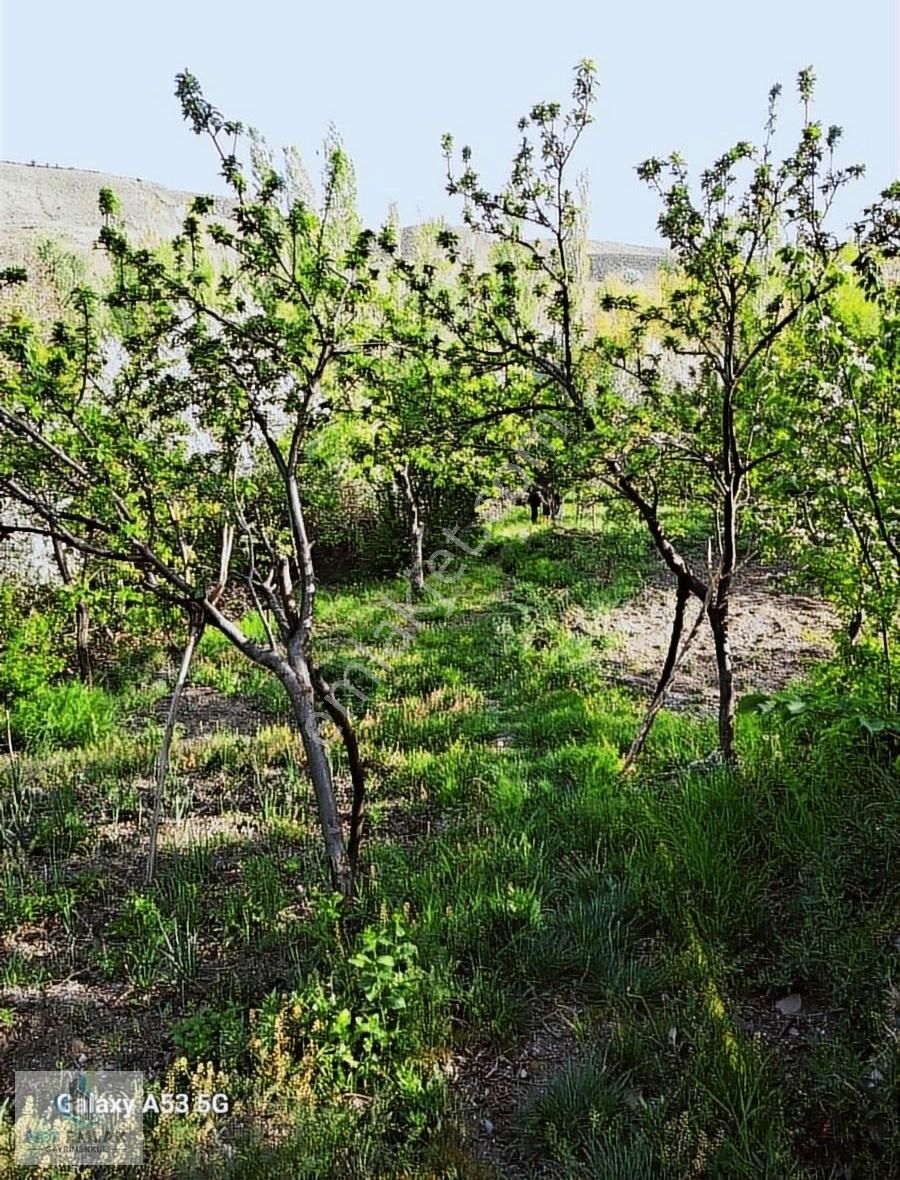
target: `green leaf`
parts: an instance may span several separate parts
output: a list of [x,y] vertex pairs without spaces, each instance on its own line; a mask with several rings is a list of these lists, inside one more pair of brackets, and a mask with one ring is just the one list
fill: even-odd
[[891,728],[885,720],[881,719],[859,718],[859,726],[871,735],[883,732]]
[[[759,692],[743,694],[737,705],[736,712],[739,714],[759,714],[763,712],[769,712],[774,705],[774,700],[771,695]],[[763,709],[763,705],[768,705],[768,708]]]

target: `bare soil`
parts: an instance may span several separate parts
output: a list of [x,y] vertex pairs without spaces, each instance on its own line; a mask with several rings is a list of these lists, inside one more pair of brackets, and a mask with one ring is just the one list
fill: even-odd
[[[229,697],[211,687],[188,684],[184,689],[179,706],[177,725],[184,740],[200,738],[218,730],[242,734],[254,734],[273,721],[246,699]],[[156,702],[155,711],[156,720],[161,724],[165,722],[171,698],[167,696]]]
[[[779,692],[804,673],[810,665],[833,654],[833,633],[840,622],[832,608],[819,599],[778,589],[778,575],[757,566],[742,571],[735,586],[731,622],[732,645],[735,658],[737,691]],[[653,692],[668,649],[674,606],[674,590],[671,580],[660,574],[635,597],[604,615],[597,631],[611,643],[605,657],[611,678],[626,687],[649,696]],[[714,708],[716,693],[716,664],[711,634],[705,621],[680,667],[666,703],[673,710],[708,712]],[[685,633],[689,630],[702,604],[695,602],[689,605]]]

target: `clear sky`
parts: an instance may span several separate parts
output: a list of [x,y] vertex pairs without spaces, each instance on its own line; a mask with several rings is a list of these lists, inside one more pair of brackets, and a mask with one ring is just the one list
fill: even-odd
[[602,85],[596,118],[577,161],[590,177],[593,237],[654,244],[657,205],[633,174],[639,160],[677,147],[698,170],[734,140],[759,138],[770,84],[784,82],[783,125],[795,128],[794,79],[799,69],[812,63],[819,78],[816,117],[845,127],[845,162],[865,161],[869,175],[840,210],[844,222],[900,172],[898,0],[621,0],[462,0],[438,5],[422,0],[216,0],[2,0],[2,71],[0,147],[1,158],[97,169],[190,190],[221,191],[210,149],[183,126],[173,91],[174,73],[188,66],[226,116],[257,126],[272,144],[296,143],[313,173],[317,172],[316,152],[329,123],[335,123],[356,165],[362,214],[376,224],[394,201],[405,224],[454,212],[444,192],[440,137],[445,130],[472,145],[487,180],[499,185],[516,142],[515,120],[537,100],[567,97],[573,66],[583,56],[596,60]]

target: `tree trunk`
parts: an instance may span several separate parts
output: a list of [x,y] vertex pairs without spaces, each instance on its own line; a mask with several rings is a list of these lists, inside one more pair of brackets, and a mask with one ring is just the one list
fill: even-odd
[[727,591],[722,596],[720,583],[720,594],[715,605],[711,606],[708,613],[714,639],[718,678],[718,732],[720,749],[726,763],[736,763],[736,754],[734,740],[735,720],[735,699],[733,661],[729,632],[729,596]]
[[[655,505],[644,498],[628,476],[622,472],[615,461],[608,459],[606,465],[613,479],[607,482],[635,506],[648,526],[656,547],[680,585],[688,586],[692,594],[703,601],[714,639],[717,665],[719,706],[718,731],[720,751],[727,763],[734,764],[737,760],[735,745],[735,694],[733,660],[729,635],[730,594],[737,563],[736,525],[738,499],[742,484],[741,468],[729,449],[723,464],[727,478],[722,506],[722,548],[716,584],[713,593],[712,576],[709,585],[699,578],[668,538],[658,517]],[[731,440],[730,418],[726,418],[725,438]],[[670,646],[668,665],[673,653]]]
[[353,792],[348,850],[348,856],[351,872],[355,878],[358,867],[359,855],[364,829],[366,796],[365,777],[358,742],[348,710],[338,701],[331,687],[321,676],[317,669],[313,673],[316,690],[329,715],[341,733],[348,759]]
[[[628,751],[623,768],[623,773],[631,769],[643,748],[656,716],[661,708],[679,662],[678,651],[684,627],[685,610],[692,593],[690,585],[686,579],[680,578],[677,583],[675,608],[667,656],[653,696],[644,719]],[[693,638],[697,629],[696,624],[689,638],[689,643]]]
[[[92,684],[92,664],[90,652],[90,617],[88,608],[84,600],[78,600],[75,609],[75,640],[79,677],[82,683],[88,685]],[[54,536],[53,543],[54,556],[63,585],[71,586],[74,581],[67,554],[61,542]]]
[[144,883],[149,886],[154,874],[159,830],[165,786],[175,725],[182,694],[188,678],[193,658],[206,626],[209,613],[215,618],[216,609],[228,583],[234,535],[231,525],[223,525],[219,557],[220,564],[218,580],[211,586],[204,601],[191,603],[188,607],[190,629],[168,711],[160,752],[157,763],[154,802]]
[[410,555],[409,575],[411,587],[414,593],[421,594],[425,589],[424,564],[424,548],[425,528],[420,506],[409,471],[409,465],[406,464],[396,472],[396,477],[406,499],[408,510],[408,535]]
[[297,645],[293,643],[290,655],[290,664],[280,676],[289,695],[306,756],[308,768],[313,787],[328,860],[332,885],[345,899],[353,893],[353,876],[343,834],[334,788],[332,772],[324,742],[319,731],[315,705],[315,693],[307,661]]
[[187,681],[193,657],[205,626],[205,620],[201,617],[192,621],[188,639],[182,654],[182,659],[170,702],[156,768],[153,808],[150,827],[148,851],[144,879],[145,887],[152,882],[155,869],[159,829],[161,821],[165,784],[167,776],[172,742],[181,697]]
[[[224,533],[218,581],[202,604],[208,618],[250,659],[278,677],[288,695],[304,751],[324,841],[332,885],[345,899],[353,895],[353,873],[345,845],[328,754],[318,726],[315,683],[311,655],[313,608],[316,586],[311,544],[307,532],[296,479],[289,471],[283,470],[296,554],[301,576],[301,597],[298,605],[288,559],[283,556],[269,580],[258,583],[274,609],[283,641],[279,643],[267,626],[268,646],[262,646],[250,640],[218,610],[217,602],[228,583],[228,569],[233,539],[231,529]],[[277,573],[281,606],[275,606],[275,583]],[[251,589],[261,614],[262,607],[251,579]],[[278,450],[274,448],[276,462],[280,461]]]
[[280,568],[282,606],[288,629],[286,637],[287,659],[279,661],[277,672],[289,695],[306,756],[325,845],[333,888],[346,899],[352,896],[354,885],[352,868],[345,844],[329,758],[319,729],[311,651],[316,582],[311,543],[307,532],[300,493],[293,468],[284,470],[296,559],[301,572],[302,590],[299,609],[294,594],[288,561],[283,561]]
[[88,685],[92,684],[92,664],[90,650],[90,617],[88,608],[85,602],[80,601],[76,604],[75,615],[75,629],[76,651],[79,670],[79,677],[84,684]]
[[733,662],[729,632],[730,594],[737,567],[737,531],[738,509],[743,483],[743,466],[738,447],[735,428],[735,407],[736,385],[733,375],[734,322],[725,343],[722,399],[722,447],[721,470],[723,488],[721,530],[721,554],[718,580],[708,613],[714,639],[718,679],[718,731],[720,752],[727,765],[737,763],[734,739],[735,721],[735,700]]

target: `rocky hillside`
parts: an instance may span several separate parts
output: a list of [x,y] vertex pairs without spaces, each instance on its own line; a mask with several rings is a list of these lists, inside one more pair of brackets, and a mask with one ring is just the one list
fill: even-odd
[[102,187],[112,188],[120,198],[122,216],[128,233],[146,242],[167,240],[177,234],[192,194],[170,190],[147,181],[123,178],[99,172],[0,162],[0,253],[6,265],[18,264],[25,260],[36,243],[49,238],[61,246],[80,255],[89,256],[97,237],[99,227],[98,194]]
[[[193,194],[168,189],[147,181],[85,170],[0,162],[0,264],[8,266],[26,263],[36,244],[49,238],[62,247],[93,261],[99,269],[103,264],[100,254],[92,252],[99,228],[98,193],[104,186],[112,189],[119,195],[126,231],[147,244],[170,239],[180,231],[182,219]],[[592,279],[599,282],[612,277],[634,285],[652,278],[665,254],[661,249],[609,242],[591,242],[588,249]],[[227,212],[227,200],[221,199],[220,213]]]

